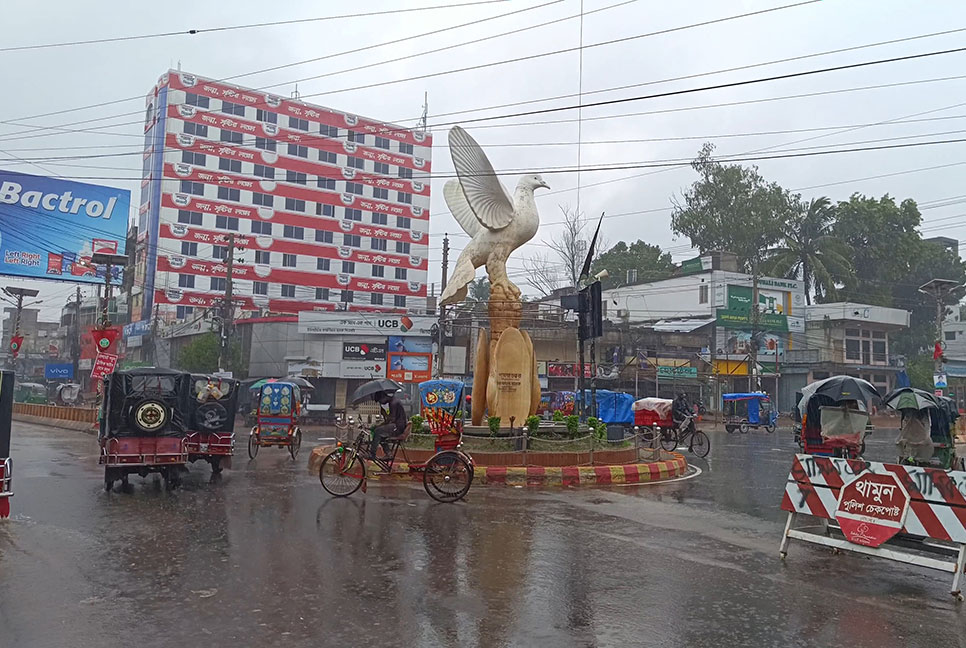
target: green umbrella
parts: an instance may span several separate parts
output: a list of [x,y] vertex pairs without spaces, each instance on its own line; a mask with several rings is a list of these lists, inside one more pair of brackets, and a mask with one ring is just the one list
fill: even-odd
[[885,399],[885,404],[889,407],[895,410],[910,409],[918,410],[929,409],[938,407],[935,397],[931,394],[922,390],[907,387],[896,390],[889,394]]
[[258,390],[262,388],[265,384],[277,382],[279,380],[276,378],[263,378],[250,385],[249,390]]

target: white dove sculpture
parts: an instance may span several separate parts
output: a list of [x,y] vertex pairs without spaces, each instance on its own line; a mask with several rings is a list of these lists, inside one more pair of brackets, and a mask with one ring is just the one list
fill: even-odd
[[448,134],[450,151],[459,180],[449,180],[444,187],[444,198],[455,219],[472,239],[459,256],[452,276],[441,296],[441,305],[456,304],[465,298],[468,284],[474,279],[476,269],[485,264],[491,285],[506,283],[519,298],[519,291],[506,276],[506,261],[512,252],[533,238],[539,226],[539,219],[533,191],[538,188],[549,188],[540,175],[526,175],[521,177],[511,199],[498,179],[490,162],[477,142],[462,127],[454,126]]

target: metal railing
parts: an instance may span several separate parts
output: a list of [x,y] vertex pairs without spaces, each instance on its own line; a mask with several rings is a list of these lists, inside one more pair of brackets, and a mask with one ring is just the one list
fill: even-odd
[[12,460],[9,458],[5,458],[1,464],[0,462],[0,498],[4,498],[12,496]]

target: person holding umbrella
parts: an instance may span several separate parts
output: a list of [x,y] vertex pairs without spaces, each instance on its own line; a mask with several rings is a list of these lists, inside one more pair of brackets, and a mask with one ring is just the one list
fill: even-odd
[[376,458],[378,448],[381,444],[385,455],[389,455],[389,448],[386,442],[390,438],[402,435],[408,422],[408,417],[405,407],[396,394],[401,390],[400,386],[392,380],[384,379],[376,379],[363,384],[353,394],[352,403],[357,404],[370,398],[380,404],[380,408],[383,419],[383,423],[371,429],[372,437],[370,444],[370,458]]

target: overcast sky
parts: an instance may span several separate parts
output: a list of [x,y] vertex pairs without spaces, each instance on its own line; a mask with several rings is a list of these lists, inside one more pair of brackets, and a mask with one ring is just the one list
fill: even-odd
[[[583,5],[583,87],[585,103],[684,89],[966,46],[966,31],[667,83],[663,80],[966,27],[966,3],[833,0],[598,47],[594,44],[794,3],[790,2],[672,2],[605,0],[527,0],[409,13],[36,50],[0,52],[4,86],[0,114],[1,158],[136,151],[142,146],[142,98],[171,66],[216,79],[365,47],[367,51],[235,79],[234,83],[290,95],[298,79],[328,74],[325,78],[298,81],[298,89],[307,101],[382,120],[414,126],[428,92],[429,125],[577,104],[576,96],[488,110],[482,108],[579,93],[581,54],[572,52],[399,83],[395,80],[575,47],[581,43],[579,14]],[[966,52],[952,54],[733,88],[584,109],[579,129],[576,110],[463,124],[485,149],[495,168],[542,171],[553,190],[538,197],[542,228],[509,265],[524,290],[523,258],[540,252],[539,242],[559,229],[560,205],[577,206],[577,174],[546,171],[578,164],[578,134],[582,167],[692,158],[705,140],[714,142],[720,156],[828,145],[841,148],[963,138],[966,131],[966,78],[907,84],[963,75]],[[97,3],[51,0],[43,3],[5,3],[0,24],[0,48],[305,18],[408,7],[445,6],[438,1],[345,3],[300,1],[168,2],[158,5],[103,0]],[[965,165],[911,172],[916,169],[963,163],[964,143],[759,162],[763,175],[808,197],[826,195],[837,201],[855,192],[915,199],[921,203],[961,196]],[[690,167],[582,172],[579,208],[588,216],[606,212],[604,232],[609,242],[641,239],[670,249],[677,261],[693,256],[686,239],[675,238],[669,227],[671,200],[696,178]],[[110,176],[97,182],[131,189],[133,205],[139,204],[141,156],[40,164],[50,172],[73,177]],[[441,179],[433,181],[430,281],[438,281],[442,233],[450,233],[454,257],[468,240],[446,210]],[[966,203],[923,209],[925,234],[966,238]],[[338,72],[560,19],[567,20],[474,44],[347,73]],[[72,128],[122,124],[86,133],[42,131],[12,139],[27,129],[131,112],[136,113]],[[53,319],[74,285],[32,281],[43,293],[45,315]],[[452,173],[444,126],[436,127],[433,171]],[[533,7],[539,8],[385,47],[381,43]],[[129,97],[138,99],[101,108],[31,119],[34,115]],[[762,99],[900,83],[907,85],[773,101]],[[39,167],[6,161],[0,168],[43,174]],[[828,127],[840,129],[758,135],[748,134]],[[383,86],[346,92],[344,88],[381,82]],[[40,147],[92,147],[101,149],[36,150]],[[912,118],[915,122],[846,128]],[[502,179],[509,190],[518,180],[512,172]],[[650,84],[625,90],[599,91],[634,84]],[[694,108],[733,102],[753,102],[740,105]]]

